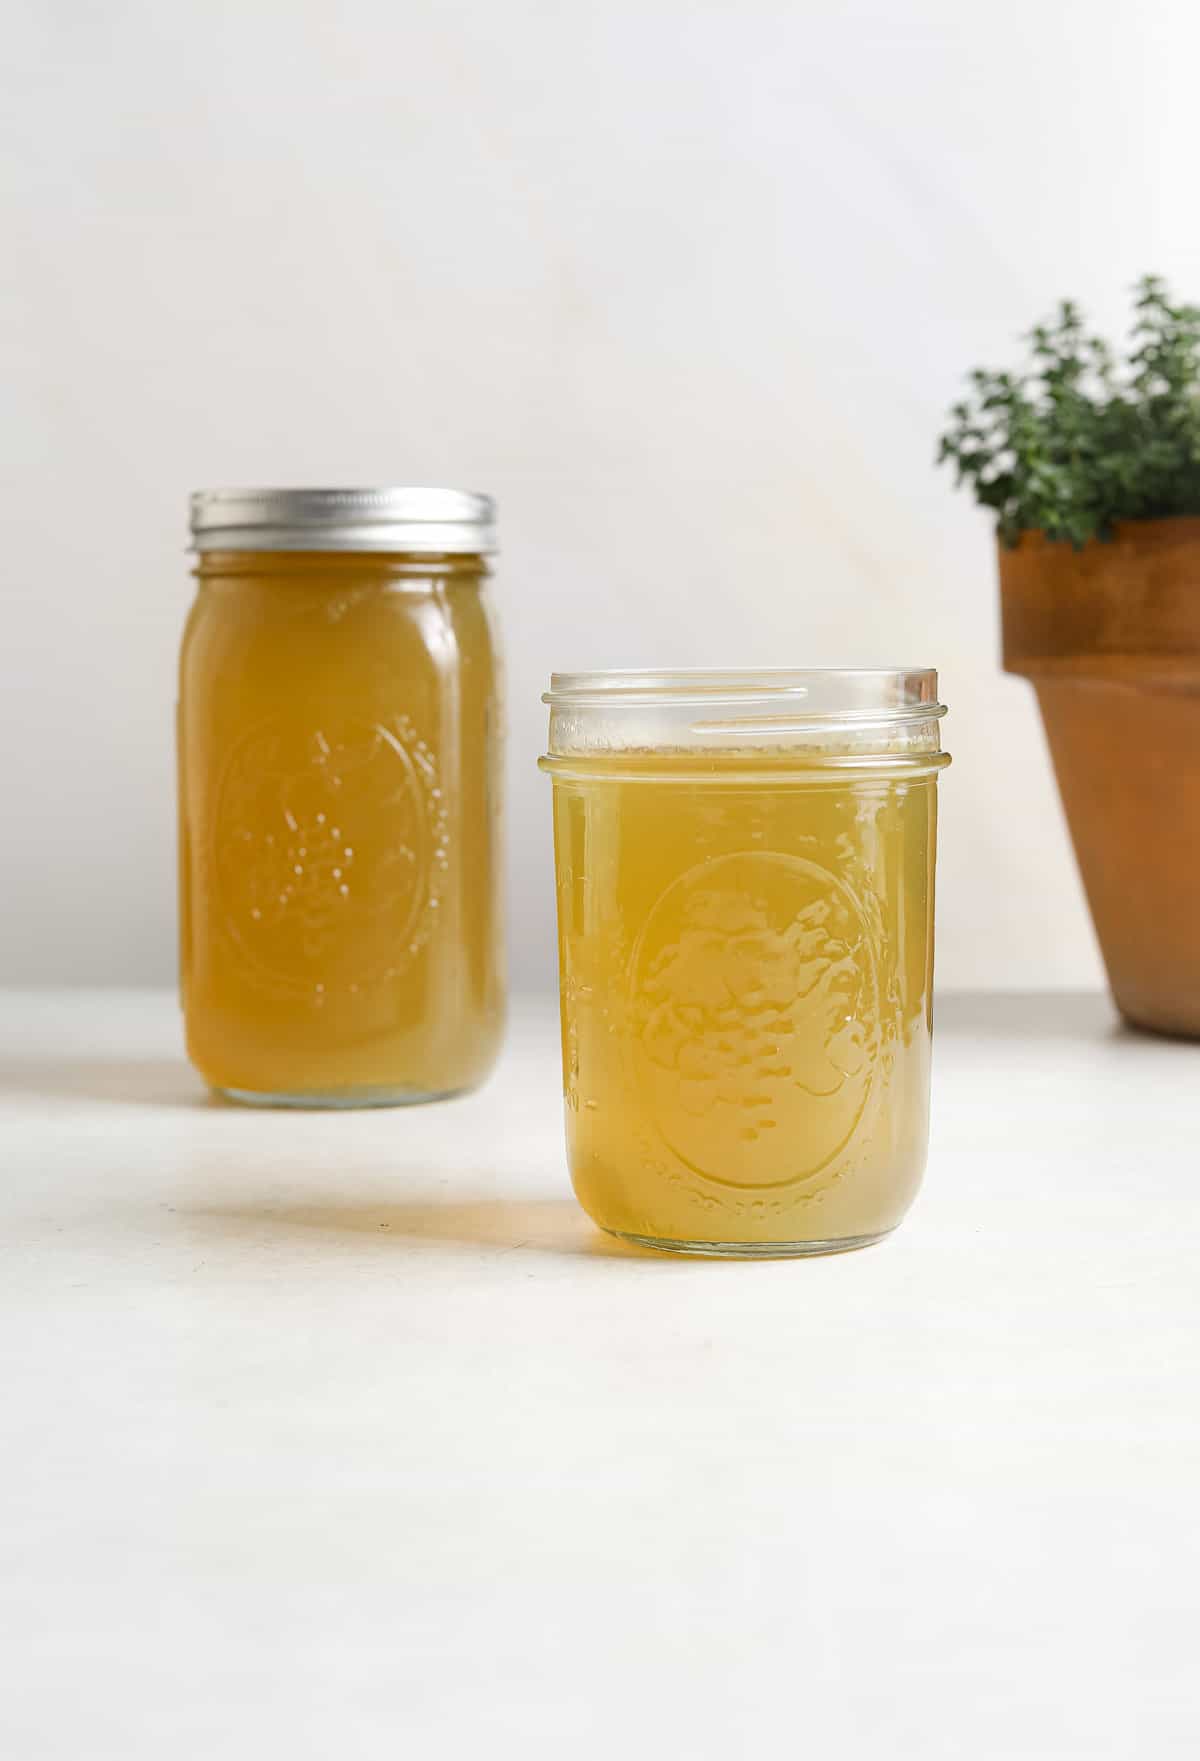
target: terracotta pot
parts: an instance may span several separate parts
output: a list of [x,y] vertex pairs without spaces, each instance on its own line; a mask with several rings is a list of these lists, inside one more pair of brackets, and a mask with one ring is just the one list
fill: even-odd
[[1091,542],[1081,551],[1027,532],[1014,549],[999,548],[1004,666],[1034,682],[1080,869],[1117,1006],[1131,1025],[1200,1038],[1200,517],[1121,524],[1111,542]]

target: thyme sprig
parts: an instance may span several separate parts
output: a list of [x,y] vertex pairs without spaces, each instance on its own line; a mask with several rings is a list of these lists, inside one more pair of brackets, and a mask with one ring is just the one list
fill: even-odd
[[957,484],[970,484],[977,502],[995,512],[1000,540],[1011,546],[1028,529],[1079,547],[1089,540],[1110,538],[1115,522],[1200,513],[1200,307],[1173,302],[1161,277],[1146,276],[1137,284],[1129,345],[1120,361],[1103,338],[1089,334],[1077,305],[1064,300],[1054,318],[1027,333],[1032,363],[1021,373],[978,369],[970,374],[970,394],[951,408],[937,460],[954,464]]

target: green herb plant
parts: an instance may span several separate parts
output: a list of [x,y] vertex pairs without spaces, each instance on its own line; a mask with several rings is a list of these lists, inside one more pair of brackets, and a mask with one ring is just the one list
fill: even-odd
[[1028,333],[1032,364],[1026,372],[973,371],[970,396],[952,407],[937,459],[954,464],[958,484],[970,483],[978,503],[995,511],[1000,540],[1011,547],[1025,530],[1035,530],[1079,548],[1090,539],[1108,539],[1116,522],[1200,514],[1200,307],[1173,303],[1161,278],[1148,275],[1137,284],[1128,354],[1119,361],[1103,338],[1088,335],[1077,306],[1064,300],[1055,318]]

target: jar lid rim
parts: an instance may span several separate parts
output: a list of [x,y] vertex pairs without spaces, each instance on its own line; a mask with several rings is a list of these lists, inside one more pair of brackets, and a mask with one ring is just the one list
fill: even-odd
[[195,551],[325,550],[484,554],[495,550],[495,503],[490,496],[477,492],[434,486],[394,486],[390,487],[224,488],[195,491],[189,499],[189,525]]

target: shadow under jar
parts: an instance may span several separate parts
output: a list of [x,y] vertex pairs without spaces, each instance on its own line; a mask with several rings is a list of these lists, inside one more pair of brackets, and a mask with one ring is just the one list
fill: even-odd
[[921,1180],[927,1153],[937,772],[950,761],[940,748],[935,672],[567,673],[551,678],[549,755],[540,762],[553,779],[566,1133],[571,1174],[580,1204],[605,1231],[650,1247],[707,1255],[788,1256],[856,1248],[885,1236],[904,1216]]
[[190,509],[199,590],[183,640],[178,716],[182,995],[189,1057],[210,1085],[235,1100],[268,1105],[355,1106],[426,1101],[469,1088],[486,1076],[498,1051],[505,1001],[498,899],[499,711],[497,664],[485,588],[494,514],[488,498],[446,489],[202,491]]

